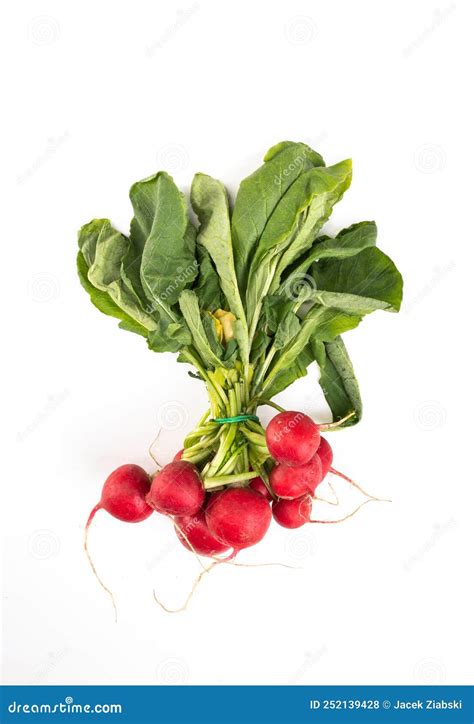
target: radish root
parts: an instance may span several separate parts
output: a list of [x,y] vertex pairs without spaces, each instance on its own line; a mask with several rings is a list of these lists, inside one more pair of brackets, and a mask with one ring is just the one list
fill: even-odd
[[365,491],[361,486],[344,474],[330,466],[329,470],[332,474],[337,476],[344,480],[361,492],[364,495],[372,500],[382,502],[392,502],[390,499],[380,498],[374,496]]
[[162,609],[168,613],[178,613],[187,610],[189,604],[197,588],[205,574],[209,573],[218,563],[224,561],[213,561],[209,567],[203,569],[195,580],[192,587],[190,592],[187,597],[185,603],[180,608],[174,609],[168,607],[161,601],[158,598],[154,589],[153,595],[156,602]]
[[320,520],[312,519],[308,521],[309,523],[326,524],[334,524],[343,522],[348,519],[352,517],[363,507],[368,503],[373,502],[377,499],[374,498],[370,498],[362,502],[355,510],[343,517],[339,519],[335,520]]
[[156,436],[150,445],[148,449],[148,453],[151,459],[153,460],[157,467],[157,471],[159,472],[162,468],[163,466],[159,463],[157,459],[154,455],[153,453],[153,449],[157,442],[160,436],[162,428],[159,428],[158,432]]
[[118,612],[114,596],[110,589],[106,586],[98,574],[88,548],[88,538],[89,528],[97,512],[101,507],[100,502],[92,510],[87,521],[84,531],[84,549],[93,573],[96,579],[105,592],[109,595],[114,609],[115,623],[118,623]]
[[339,499],[335,490],[334,489],[333,485],[328,481],[328,485],[335,499],[336,500],[328,500],[317,495],[314,495],[313,500],[323,502],[330,505],[335,506],[337,507],[340,503]]
[[[368,503],[373,502],[392,502],[391,500],[383,498],[379,498],[368,493],[358,484],[347,476],[330,466],[329,472],[339,477],[347,482],[365,496],[367,499],[360,504],[355,510],[340,519],[334,520],[317,520],[313,519],[307,522],[322,524],[331,524],[340,523],[352,517],[363,507]],[[330,482],[329,485],[336,498],[337,502],[333,502],[314,496],[314,501],[318,500],[333,505],[339,505],[339,499]]]

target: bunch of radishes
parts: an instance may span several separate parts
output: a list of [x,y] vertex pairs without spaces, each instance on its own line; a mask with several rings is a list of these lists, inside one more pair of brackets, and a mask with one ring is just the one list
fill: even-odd
[[178,538],[189,549],[199,555],[214,557],[227,553],[223,560],[231,559],[241,550],[257,543],[264,537],[270,525],[272,514],[277,523],[286,528],[297,528],[309,522],[316,489],[331,468],[333,456],[330,445],[320,434],[320,426],[302,412],[286,411],[276,415],[266,428],[266,443],[274,464],[266,481],[257,475],[253,479],[212,492],[206,492],[199,470],[195,465],[181,458],[181,450],[172,461],[151,477],[138,465],[124,465],[115,470],[106,480],[100,501],[91,512],[86,528],[86,532],[97,510],[103,509],[119,520],[130,522],[140,522],[156,511],[172,518]]

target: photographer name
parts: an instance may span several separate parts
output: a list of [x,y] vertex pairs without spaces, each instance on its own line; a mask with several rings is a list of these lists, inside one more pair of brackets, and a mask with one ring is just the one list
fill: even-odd
[[425,701],[419,700],[413,701],[403,701],[397,700],[393,705],[393,709],[414,709],[435,710],[462,709],[462,700],[453,700],[449,701],[441,700],[423,700]]

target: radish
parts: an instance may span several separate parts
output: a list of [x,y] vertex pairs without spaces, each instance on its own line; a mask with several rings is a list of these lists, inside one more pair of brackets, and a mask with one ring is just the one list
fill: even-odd
[[272,496],[264,482],[261,477],[256,477],[251,480],[249,484],[249,488],[250,488],[256,492],[259,493],[269,501],[272,501]]
[[290,499],[298,498],[306,494],[314,495],[314,491],[323,478],[322,471],[322,465],[318,454],[315,454],[313,458],[305,464],[295,467],[291,467],[281,464],[274,465],[269,477],[272,490],[279,498]]
[[332,449],[330,445],[325,438],[321,437],[320,440],[320,444],[318,448],[317,454],[320,459],[322,467],[322,479],[326,476],[331,467],[333,460],[333,453]]
[[86,524],[87,531],[97,511],[103,509],[119,520],[127,522],[140,522],[150,516],[153,511],[146,501],[146,496],[150,489],[150,479],[146,471],[139,466],[132,464],[127,464],[119,467],[110,474],[104,484],[100,502],[92,510]]
[[177,535],[182,544],[188,549],[205,556],[213,556],[227,551],[229,547],[215,538],[208,528],[204,511],[199,511],[194,515],[176,516],[175,523]]
[[135,523],[143,521],[151,515],[154,510],[146,503],[146,496],[150,489],[150,477],[142,467],[132,464],[127,464],[121,466],[112,472],[105,481],[99,503],[95,505],[89,515],[84,532],[84,548],[93,572],[99,583],[111,598],[115,613],[115,617],[117,621],[117,609],[113,594],[105,585],[97,573],[96,569],[88,549],[88,534],[89,528],[98,510],[103,509],[113,516],[121,521]]
[[314,457],[320,442],[320,433],[319,426],[309,417],[302,412],[292,411],[284,411],[272,418],[266,430],[266,443],[271,456],[278,462],[290,466],[298,466],[307,463]]
[[154,477],[146,499],[148,504],[157,511],[169,515],[194,515],[201,507],[205,498],[204,487],[198,470],[192,463],[180,460],[169,463],[160,471]]
[[297,528],[309,522],[313,503],[312,496],[308,494],[298,498],[289,500],[281,499],[273,503],[272,508],[273,517],[278,524],[286,528]]
[[180,449],[175,455],[173,458],[173,462],[181,460],[184,450],[185,449]]
[[233,549],[235,553],[242,549],[256,544],[263,538],[269,527],[271,520],[271,508],[265,497],[251,489],[247,488],[229,488],[212,496],[206,509],[206,518],[209,529],[214,536],[224,544]]

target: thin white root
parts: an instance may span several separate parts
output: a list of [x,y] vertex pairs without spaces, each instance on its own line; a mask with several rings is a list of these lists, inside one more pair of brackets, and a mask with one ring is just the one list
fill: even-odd
[[328,500],[317,495],[313,496],[313,500],[326,503],[327,504],[334,506],[339,506],[340,502],[336,492],[334,489],[333,485],[328,481],[328,485],[332,492],[335,499],[336,500]]
[[111,591],[104,583],[98,574],[88,548],[88,537],[89,527],[95,514],[100,508],[98,505],[93,510],[86,525],[84,532],[84,549],[93,573],[96,579],[105,592],[109,595],[114,609],[115,623],[119,622],[118,621],[118,611],[113,593]]
[[393,502],[389,499],[379,498],[370,494],[366,491],[357,483],[344,474],[330,466],[329,472],[339,477],[347,482],[368,498],[375,501],[384,502]]
[[148,451],[148,453],[151,458],[157,466],[159,472],[161,470],[163,466],[160,464],[156,458],[153,453],[153,448],[157,442],[160,436],[161,432],[161,428],[160,427],[156,436],[150,445]]
[[214,566],[218,565],[219,561],[213,561],[209,567],[202,570],[194,582],[190,592],[187,597],[185,603],[180,608],[174,609],[168,607],[162,602],[157,598],[156,591],[153,591],[153,595],[156,602],[163,610],[169,613],[178,613],[186,610],[197,588],[205,574],[211,571]]
[[256,564],[251,564],[239,563],[232,560],[224,560],[225,563],[238,567],[256,568],[261,567],[273,566],[277,566],[295,570],[300,570],[303,568],[300,566],[294,566],[287,564],[279,562],[272,562]]
[[363,502],[353,511],[347,515],[342,518],[335,520],[313,520],[307,521],[310,523],[325,524],[334,524],[343,522],[348,519],[352,517],[363,507],[367,504],[371,502],[375,502],[377,500],[373,498],[369,498]]
[[173,516],[169,515],[173,523],[175,530],[179,532],[183,537],[185,541],[201,567],[205,571],[207,570],[200,557],[187,536],[183,528],[180,527],[172,517]]

